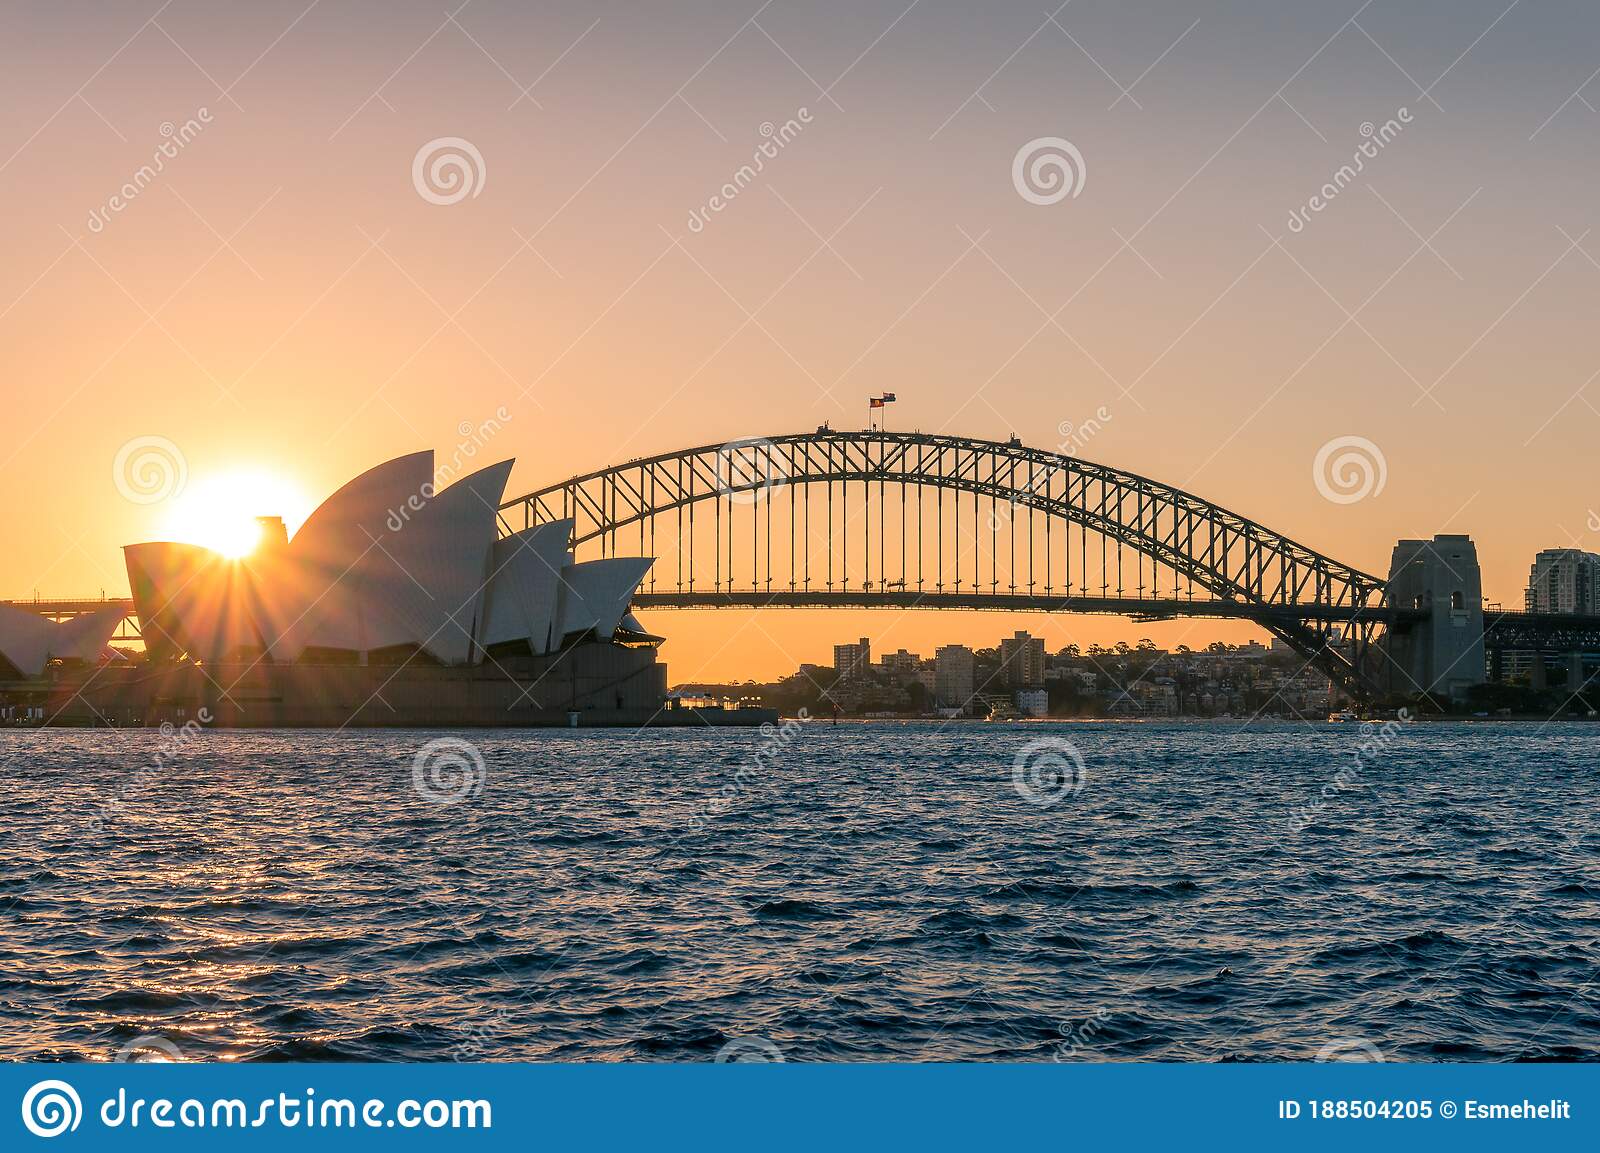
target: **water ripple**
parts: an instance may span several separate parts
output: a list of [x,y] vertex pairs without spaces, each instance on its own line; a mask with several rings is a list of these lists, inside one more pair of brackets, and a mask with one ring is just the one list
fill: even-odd
[[[1301,1060],[1359,1039],[1392,1060],[1600,1059],[1600,1017],[1582,992],[1600,981],[1600,840],[1589,827],[1600,793],[1587,726],[1412,725],[1342,778],[1363,735],[1351,726],[1157,724],[810,726],[758,761],[771,738],[745,731],[471,732],[489,770],[483,794],[462,805],[434,805],[412,789],[411,758],[434,733],[203,733],[158,762],[159,733],[0,731],[8,787],[0,833],[0,1057],[104,1061],[155,1033],[192,1058],[248,1060],[704,1060],[750,1051],[795,1060]],[[1086,759],[1084,787],[1044,806],[1019,793],[1012,766],[1024,744],[1041,737],[1073,741]]]

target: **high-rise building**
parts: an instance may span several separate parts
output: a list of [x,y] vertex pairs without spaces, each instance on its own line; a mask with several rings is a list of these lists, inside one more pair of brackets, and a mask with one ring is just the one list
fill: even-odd
[[1528,612],[1586,614],[1600,613],[1600,555],[1572,548],[1558,548],[1539,551],[1531,567],[1529,582],[1525,595],[1525,607]]
[[921,657],[902,648],[896,652],[884,654],[880,660],[880,667],[885,675],[895,681],[914,679],[921,662]]
[[951,708],[965,708],[972,698],[974,690],[974,654],[971,649],[960,645],[950,645],[937,649],[935,657],[935,695],[940,705]]
[[834,646],[834,665],[840,683],[846,683],[856,679],[869,670],[871,661],[869,638],[863,637],[856,643],[838,644]]
[[1018,631],[1010,638],[1003,639],[1000,643],[1001,676],[1006,687],[1015,689],[1040,686],[1044,684],[1045,649],[1043,639],[1033,637],[1025,631]]

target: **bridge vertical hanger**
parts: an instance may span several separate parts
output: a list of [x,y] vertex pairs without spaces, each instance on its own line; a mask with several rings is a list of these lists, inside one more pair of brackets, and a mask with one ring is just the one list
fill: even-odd
[[[718,483],[718,445],[682,450],[575,477],[504,504],[523,505],[525,523],[576,517],[572,546],[616,551],[618,531],[637,522],[656,553],[660,532],[676,538],[677,582],[637,593],[637,605],[834,605],[1098,612],[1145,618],[1204,616],[1249,619],[1296,648],[1349,692],[1374,696],[1373,672],[1361,658],[1374,629],[1414,628],[1417,610],[1388,602],[1385,581],[1318,553],[1237,514],[1160,482],[1056,452],[1030,449],[1013,438],[1005,442],[887,431],[876,417],[894,395],[885,393],[869,405],[873,428],[854,434],[828,429],[764,440],[750,465],[788,460],[784,483],[807,488],[789,499],[790,573],[787,582],[772,570],[772,535],[783,509],[752,510],[749,582],[738,576],[734,502],[730,500],[728,541],[722,539],[723,502],[731,486]],[[890,573],[888,494],[895,484],[901,488],[901,573]],[[825,531],[813,535],[809,512],[812,486],[825,486]],[[848,564],[855,515],[865,518],[859,580]],[[1036,519],[1044,517],[1044,592],[1038,589]],[[878,572],[872,573],[871,504],[878,502]],[[826,553],[826,585],[810,583],[810,562]],[[695,506],[713,500],[713,523],[696,528]],[[1358,649],[1330,643],[1335,624],[1350,631]],[[1010,512],[1007,543],[997,541],[1000,504]],[[694,555],[700,535],[712,536],[712,558]],[[1055,589],[1055,548],[1062,547],[1063,590]],[[982,500],[991,504],[991,532],[982,533]],[[916,552],[918,589],[909,589],[910,553]],[[953,530],[948,553],[943,540],[948,500]],[[762,482],[754,474],[736,480],[741,493]],[[971,500],[971,530],[964,534],[962,500]],[[1017,549],[1020,542],[1028,555],[1025,582]],[[1001,561],[1009,563],[1004,592],[998,579]],[[935,517],[925,518],[924,500],[935,501]],[[1030,521],[1025,530],[1015,522],[1025,507]],[[925,527],[934,537],[930,570]],[[704,569],[711,569],[713,589],[704,589]],[[1129,550],[1137,567],[1124,571]],[[918,501],[915,519],[905,505]]]

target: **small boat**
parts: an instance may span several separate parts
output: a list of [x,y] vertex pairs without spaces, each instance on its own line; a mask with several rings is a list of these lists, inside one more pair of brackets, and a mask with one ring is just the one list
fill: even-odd
[[1358,722],[1360,718],[1354,710],[1344,709],[1330,713],[1327,719],[1331,723],[1353,723]]

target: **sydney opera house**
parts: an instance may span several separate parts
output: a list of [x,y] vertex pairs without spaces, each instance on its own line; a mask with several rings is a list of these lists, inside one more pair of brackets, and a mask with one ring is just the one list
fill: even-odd
[[50,708],[63,719],[86,723],[147,724],[195,715],[202,707],[215,724],[241,726],[641,724],[658,715],[665,697],[665,667],[655,659],[658,644],[629,612],[631,597],[653,560],[624,556],[577,563],[569,549],[572,521],[552,521],[501,537],[497,512],[513,461],[493,464],[436,491],[433,452],[398,457],[357,477],[324,501],[290,539],[273,518],[254,552],[237,560],[191,544],[160,542],[127,546],[124,558],[145,653],[141,660],[98,660],[122,614],[119,610],[56,624],[15,608],[0,615],[0,654],[25,676],[37,675],[49,659],[67,660],[77,671],[59,677]]

